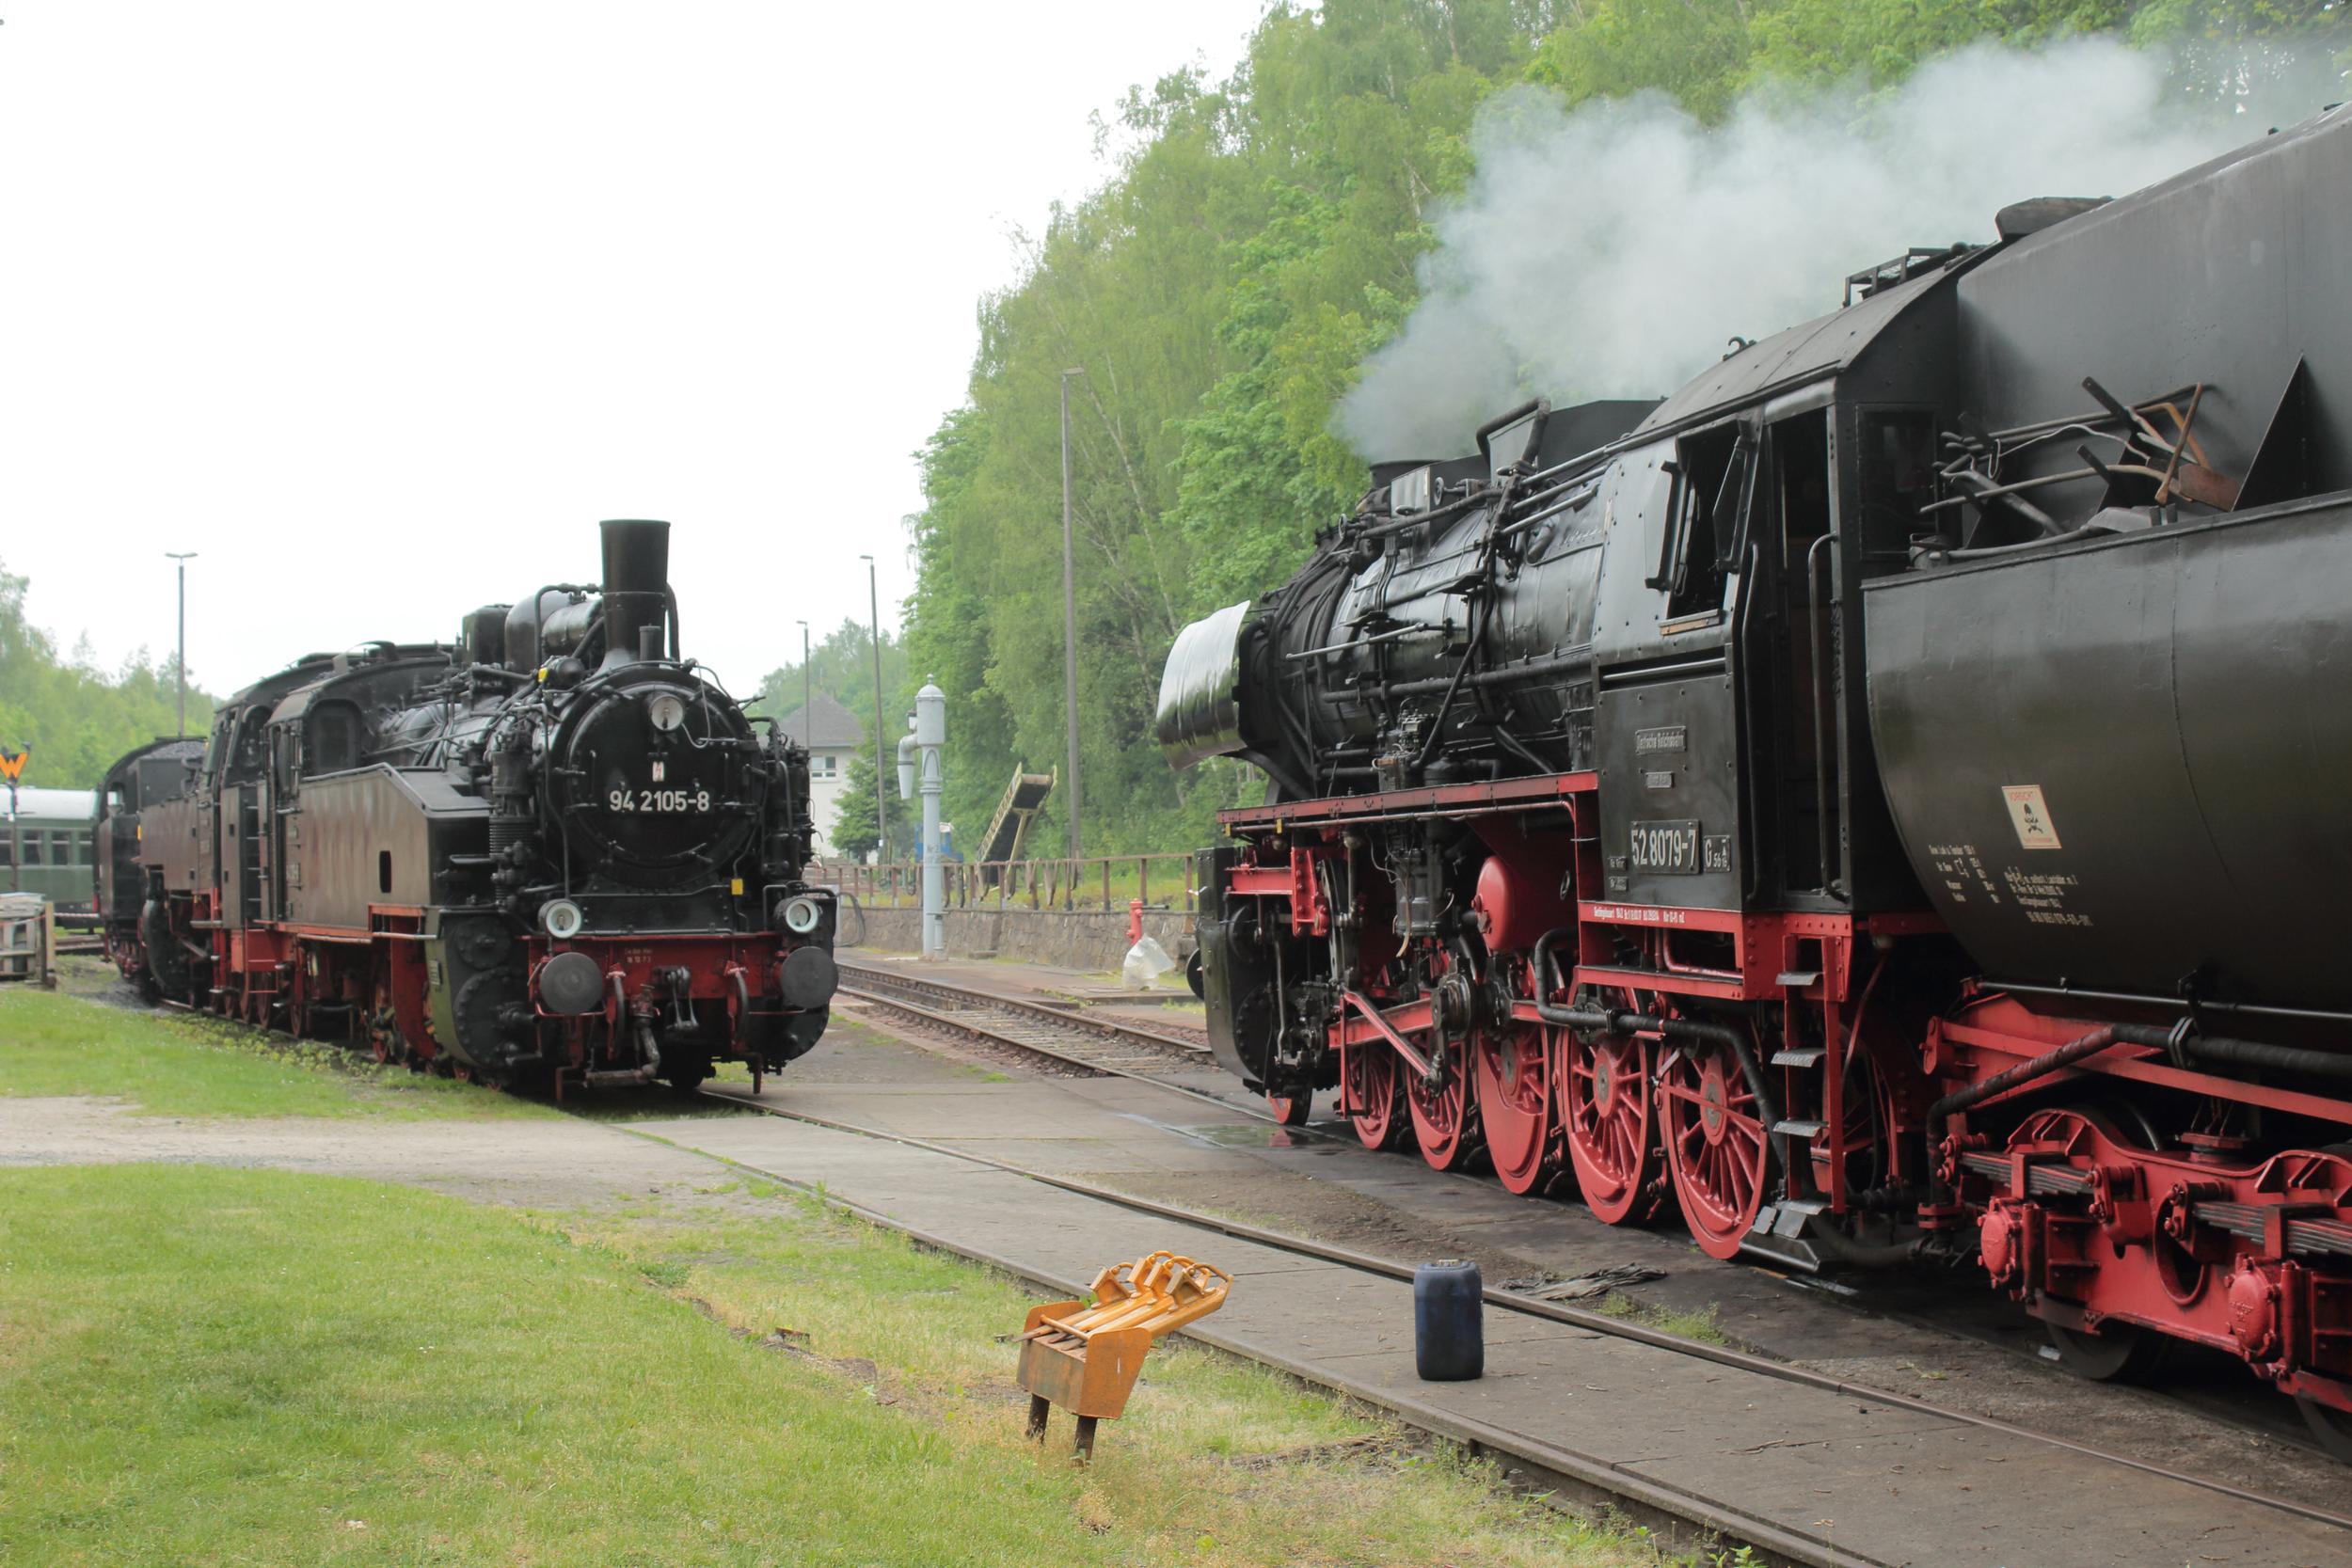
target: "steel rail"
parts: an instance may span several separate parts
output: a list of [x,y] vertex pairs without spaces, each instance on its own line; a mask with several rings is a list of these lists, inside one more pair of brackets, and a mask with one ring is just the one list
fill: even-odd
[[[1813,1389],[1947,1419],[2001,1435],[2048,1446],[2332,1527],[2352,1528],[2352,1516],[2257,1492],[1986,1416],[1936,1404],[1748,1354],[1685,1338],[1602,1314],[1488,1287],[1481,1291],[1486,1305]],[[1184,1223],[1281,1251],[1404,1281],[1414,1279],[1414,1265],[1139,1196],[903,1133],[785,1108],[706,1086],[704,1096],[843,1133],[864,1136],[964,1161],[1143,1213]],[[1755,1519],[1723,1523],[1683,1515],[1735,1534],[1755,1528]],[[1712,1513],[1713,1505],[1673,1487],[1652,1482]],[[972,1258],[983,1255],[933,1237],[945,1248]],[[1314,1372],[1286,1366],[1282,1370],[1324,1383]],[[983,1259],[1007,1268],[1002,1259]]]
[[[897,1012],[922,1024],[960,1034],[991,1046],[1006,1049],[1057,1066],[1075,1068],[1093,1074],[1126,1078],[1197,1100],[1229,1115],[1240,1115],[1272,1123],[1276,1121],[1270,1111],[1172,1080],[1166,1072],[1137,1069],[1009,1034],[978,1019],[938,1011],[920,1004],[843,983],[837,994],[851,997],[866,1005]],[[1305,1129],[1291,1129],[1295,1135],[1325,1139],[1332,1134]],[[1206,1053],[1194,1053],[1203,1058],[1201,1065],[1207,1066]],[[979,997],[976,1000],[992,1003],[994,998]]]
[[1118,1039],[1140,1040],[1159,1048],[1207,1060],[1209,1055],[1205,1034],[1198,1039],[1162,1032],[1144,1024],[1092,1016],[1080,1006],[1063,1006],[957,985],[928,976],[909,974],[836,958],[838,969],[845,982],[853,978],[897,990],[918,997],[928,995],[959,1003],[1001,1010]]
[[[1138,1079],[1253,1119],[1282,1125],[1255,1097],[1221,1098],[1151,1072],[1121,1071],[1083,1057],[997,1034],[965,1018],[940,1014],[888,998],[878,998],[882,1006],[902,1011],[925,1023],[961,1033],[1056,1064]],[[2160,1397],[2203,1417],[2305,1451],[2323,1451],[2307,1437],[2288,1408],[2270,1412],[2217,1402],[2177,1389],[2159,1389]],[[2004,1351],[2030,1364],[2040,1364],[2049,1354],[2023,1351],[1998,1336],[1873,1297],[1869,1282],[1859,1285],[1859,1300],[1871,1310],[1921,1329],[1954,1335]],[[884,978],[983,1006],[1006,1005],[1009,1010],[1024,1010],[1018,1001],[926,977],[902,976],[882,971]],[[1286,1129],[1294,1137],[1354,1145],[1343,1120],[1336,1130],[1327,1125]],[[1492,1183],[1468,1172],[1431,1173],[1449,1180],[1486,1188]],[[1046,1005],[1028,1005],[1027,1009],[1051,1022],[1069,1022],[1068,1014]],[[1088,1022],[1105,1033],[1118,1034],[1123,1026],[1092,1019]],[[1789,1279],[1790,1286],[1804,1289],[1804,1281]]]

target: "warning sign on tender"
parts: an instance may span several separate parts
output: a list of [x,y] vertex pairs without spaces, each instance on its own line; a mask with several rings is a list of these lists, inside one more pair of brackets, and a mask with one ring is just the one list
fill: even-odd
[[2021,847],[2028,850],[2058,850],[2061,846],[2040,785],[2003,785],[2004,800]]

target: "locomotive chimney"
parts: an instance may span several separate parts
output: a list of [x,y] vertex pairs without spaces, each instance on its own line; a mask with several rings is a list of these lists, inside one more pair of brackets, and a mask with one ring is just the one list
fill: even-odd
[[636,660],[644,646],[659,647],[665,628],[669,594],[667,571],[669,522],[648,520],[607,520],[601,523],[603,557],[602,610],[605,623],[606,666]]

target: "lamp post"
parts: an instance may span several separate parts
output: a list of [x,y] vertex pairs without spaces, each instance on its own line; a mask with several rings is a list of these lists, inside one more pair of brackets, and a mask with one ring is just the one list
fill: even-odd
[[803,721],[803,747],[813,750],[813,677],[810,668],[810,644],[809,623],[803,619],[798,622],[803,635],[803,674],[804,678]]
[[185,708],[185,560],[196,558],[197,552],[164,552],[177,562],[178,589],[178,641],[177,663],[178,702],[177,736],[183,739],[186,736]]
[[878,610],[878,578],[874,557],[868,553],[860,556],[869,566],[869,635],[872,642],[874,684],[875,787],[878,833],[876,866],[886,865],[888,850],[885,783],[886,774],[882,717],[883,703]]
[[1081,797],[1079,760],[1074,614],[1074,563],[1070,441],[1069,378],[1085,373],[1083,368],[1071,368],[1060,373],[1060,395],[1065,692],[1068,761],[1068,854],[1073,863],[1082,856]]

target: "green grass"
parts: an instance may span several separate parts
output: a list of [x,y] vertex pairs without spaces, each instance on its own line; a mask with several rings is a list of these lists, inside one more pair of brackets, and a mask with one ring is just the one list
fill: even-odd
[[448,1080],[382,1066],[345,1048],[293,1040],[202,1015],[135,1010],[68,995],[10,987],[0,990],[0,1096],[100,1095],[120,1098],[146,1114],[190,1117],[289,1116],[501,1118],[556,1116],[549,1108]]
[[1261,1370],[1192,1349],[1156,1350],[1126,1418],[1105,1426],[1092,1469],[1070,1465],[1066,1416],[1044,1449],[1024,1442],[1009,1343],[1030,1297],[1008,1282],[722,1168],[690,1203],[534,1217],[360,1180],[202,1166],[112,1166],[0,1172],[0,1561],[30,1568],[89,1564],[530,1563],[534,1568],[720,1564],[1444,1563],[1607,1564],[1654,1560],[1646,1549],[1502,1491],[1493,1470]]
[[1613,1292],[1598,1307],[1599,1313],[1699,1342],[1728,1346],[1729,1340],[1718,1323],[1719,1303],[1691,1311],[1639,1302],[1626,1295]]
[[1505,1491],[1493,1465],[1416,1439],[1388,1419],[1312,1391],[1279,1374],[1174,1340],[1155,1348],[1125,1417],[1104,1426],[1092,1472],[1065,1471],[1070,1418],[1058,1414],[1042,1451],[1019,1437],[1025,1398],[1011,1380],[1015,1352],[1004,1342],[1036,1296],[1012,1282],[914,1245],[901,1237],[751,1176],[712,1189],[781,1203],[787,1224],[771,1212],[688,1212],[662,1202],[544,1219],[585,1249],[625,1259],[646,1280],[750,1340],[830,1370],[842,1392],[897,1407],[947,1435],[971,1465],[1067,1474],[1071,1514],[1084,1528],[1072,1561],[1114,1557],[1196,1563],[1623,1563],[1654,1561],[1649,1550]]
[[595,1564],[1068,1561],[1085,1534],[1069,1516],[1066,1481],[1035,1465],[982,1469],[960,1463],[955,1444],[930,1425],[842,1392],[826,1370],[739,1340],[610,1257],[575,1252],[556,1234],[444,1197],[349,1180],[263,1172],[117,1166],[0,1174],[0,1212],[19,1218],[0,1228],[0,1301],[11,1329],[0,1375],[0,1560],[24,1564],[322,1562]]

